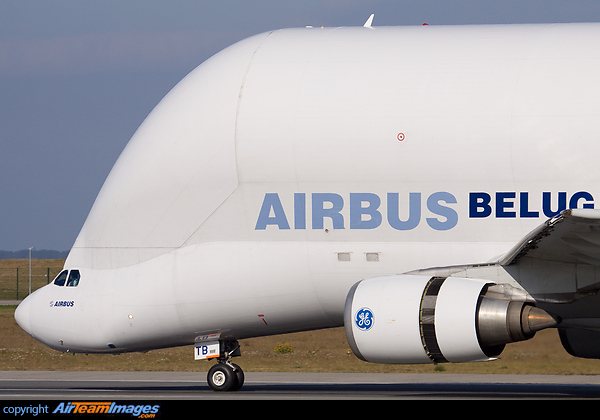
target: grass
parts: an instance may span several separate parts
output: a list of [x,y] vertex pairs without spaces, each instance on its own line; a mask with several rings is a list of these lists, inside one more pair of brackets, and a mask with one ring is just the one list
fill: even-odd
[[[27,296],[29,287],[29,259],[14,259],[12,260],[0,260],[0,300],[13,300],[22,299]],[[47,284],[62,270],[65,260],[49,259],[32,259],[31,276],[33,291]]]
[[[234,359],[246,372],[335,372],[446,373],[591,375],[600,374],[600,360],[589,360],[572,357],[562,348],[556,330],[540,331],[532,340],[508,345],[498,361],[460,364],[420,365],[383,365],[367,363],[356,358],[349,349],[343,328],[330,329],[240,340],[242,357]],[[67,354],[52,350],[28,336],[14,321],[15,306],[0,306],[0,370],[85,371],[191,371],[206,372],[214,362],[193,360],[193,346],[117,355],[101,355]]]

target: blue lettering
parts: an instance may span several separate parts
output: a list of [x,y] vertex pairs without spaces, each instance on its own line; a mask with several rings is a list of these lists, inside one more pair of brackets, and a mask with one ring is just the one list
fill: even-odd
[[[342,195],[335,193],[311,193],[312,204],[307,204],[307,193],[293,193],[293,224],[295,230],[307,230],[307,218],[311,219],[314,231],[324,229],[326,217],[330,219],[334,229],[345,229],[345,214],[349,214],[349,228],[355,230],[376,229],[382,225],[383,215],[380,209],[382,202],[381,197],[374,193],[349,193],[349,207],[343,215],[345,201]],[[567,208],[594,209],[594,198],[588,191],[575,192],[570,198],[565,191],[555,193],[546,191],[542,193],[541,211],[530,205],[530,192],[517,192],[513,191],[495,192],[495,203],[492,203],[492,196],[489,192],[469,192],[468,203],[469,218],[486,218],[491,216],[497,218],[538,218],[543,215],[550,218],[555,216]],[[409,192],[408,205],[404,204],[403,208],[408,207],[408,214],[400,214],[400,192],[387,193],[387,204],[383,204],[387,211],[387,220],[389,227],[401,231],[413,230],[419,226],[423,214],[422,192]],[[458,203],[456,197],[448,192],[434,192],[426,199],[427,210],[435,216],[426,218],[427,226],[440,231],[452,229],[458,224],[459,218],[458,212],[450,205]],[[290,230],[290,225],[278,193],[266,193],[255,226],[255,230],[265,230],[270,224],[281,230]],[[53,306],[74,306],[74,301],[56,301]],[[311,215],[307,215],[307,211],[312,211]]]
[[572,209],[578,208],[578,202],[580,199],[584,199],[588,202],[583,204],[582,208],[587,209],[592,209],[594,208],[593,199],[592,195],[590,193],[583,191],[582,191],[575,193],[571,198],[571,199],[569,203],[569,208]]
[[[491,198],[490,194],[483,192],[471,192],[469,195],[469,218],[484,218],[489,217],[492,213]],[[495,218],[513,218],[517,217],[516,204],[516,192],[497,192],[495,208],[496,211]],[[542,192],[542,209],[544,216],[550,218],[555,216],[567,208],[567,192],[557,192],[557,201],[553,203],[551,192]],[[530,210],[529,196],[529,192],[519,192],[519,207],[518,214],[520,218],[540,218],[540,211]],[[580,200],[584,200],[581,208],[594,209],[593,197],[589,192],[581,191],[572,195],[569,201],[569,208],[578,208]],[[556,210],[552,207],[556,204]]]
[[529,197],[528,199],[529,193],[527,192],[520,192],[520,214],[519,214],[521,218],[535,218],[539,217],[539,213],[538,211],[530,212],[529,209]]
[[506,208],[514,208],[514,202],[508,201],[507,203],[506,199],[514,199],[516,196],[515,192],[496,192],[496,218],[516,218],[516,212],[512,211],[505,211]]
[[[290,229],[290,227],[281,203],[278,193],[266,193],[255,228],[255,230],[265,230],[268,225],[277,225],[279,229]],[[271,216],[271,209],[273,212],[273,216]]]
[[491,197],[488,193],[482,192],[471,192],[469,195],[469,218],[485,218],[491,215],[492,209],[490,205]]
[[549,218],[553,217],[562,211],[566,209],[566,192],[558,192],[558,208],[555,212],[551,208],[551,192],[543,192],[542,196],[543,198],[542,202],[543,212],[545,216]]
[[55,409],[52,414],[60,413],[61,414],[70,413],[73,409],[75,406],[70,402],[64,403],[66,402],[61,402]]
[[393,229],[400,230],[411,230],[417,227],[421,219],[421,193],[409,193],[409,215],[407,221],[400,220],[399,209],[399,193],[387,193],[387,214],[388,222]]
[[[339,194],[331,193],[312,193],[312,229],[323,229],[324,225],[324,218],[327,217],[332,219],[334,229],[344,229],[344,219],[342,214],[340,213],[343,208],[344,204],[343,198]],[[325,203],[331,203],[331,207],[325,209]]]
[[306,229],[306,195],[303,193],[294,193],[294,229]]
[[452,208],[440,205],[439,202],[442,201],[448,204],[456,204],[457,202],[456,198],[451,194],[447,192],[436,192],[429,197],[427,201],[427,208],[433,213],[446,218],[446,220],[442,222],[436,218],[426,218],[428,225],[435,230],[448,230],[454,228],[458,222],[458,213]]
[[[381,213],[377,210],[381,204],[381,200],[379,196],[372,193],[350,193],[350,229],[373,229],[378,227],[381,225],[382,219]],[[363,220],[363,215],[369,216],[368,220]],[[363,203],[368,203],[368,207],[363,207]]]

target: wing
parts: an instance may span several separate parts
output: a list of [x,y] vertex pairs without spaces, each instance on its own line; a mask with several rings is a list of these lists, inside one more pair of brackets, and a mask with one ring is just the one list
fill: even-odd
[[541,225],[530,233],[498,261],[506,272],[538,301],[557,302],[572,302],[600,291],[600,210],[590,209],[570,209],[563,212]]
[[597,294],[600,289],[600,210],[590,209],[570,209],[563,212],[539,226],[527,235],[508,252],[496,261],[484,264],[444,267],[437,267],[413,271],[407,274],[425,274],[439,276],[458,276],[490,280],[500,284],[504,283],[519,287],[527,291],[528,298],[540,303],[571,303],[591,295]]
[[499,261],[502,265],[507,266],[516,265],[523,258],[565,263],[579,265],[583,264],[600,267],[600,210],[590,209],[571,209],[562,212],[554,218],[550,219],[531,232]]

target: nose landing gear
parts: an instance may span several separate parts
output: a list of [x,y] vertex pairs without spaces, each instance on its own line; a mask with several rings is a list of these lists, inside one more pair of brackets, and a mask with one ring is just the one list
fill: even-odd
[[240,389],[244,382],[244,371],[237,365],[230,362],[231,357],[241,356],[238,341],[220,341],[220,347],[222,350],[217,360],[217,364],[212,366],[209,371],[207,377],[208,386],[215,391],[236,391]]
[[215,391],[236,391],[240,389],[244,382],[244,374],[242,370],[238,365],[228,362],[219,362],[217,364],[212,366],[208,373],[207,377],[208,385]]

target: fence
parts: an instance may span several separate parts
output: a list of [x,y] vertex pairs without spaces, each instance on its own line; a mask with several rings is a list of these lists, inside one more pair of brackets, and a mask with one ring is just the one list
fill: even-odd
[[[29,260],[0,260],[0,300],[23,300],[29,293]],[[31,272],[31,290],[32,292],[42,287],[51,282],[62,269],[64,265],[64,260],[38,260],[32,259]]]

